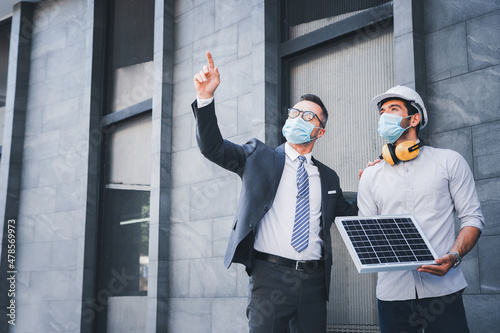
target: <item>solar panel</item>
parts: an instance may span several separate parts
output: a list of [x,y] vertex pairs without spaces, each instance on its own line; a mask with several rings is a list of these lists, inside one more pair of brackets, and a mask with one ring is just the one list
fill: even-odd
[[394,215],[396,216],[346,217],[337,217],[335,222],[359,273],[404,270],[414,269],[422,265],[435,264],[434,260],[438,258],[413,216],[409,215]]

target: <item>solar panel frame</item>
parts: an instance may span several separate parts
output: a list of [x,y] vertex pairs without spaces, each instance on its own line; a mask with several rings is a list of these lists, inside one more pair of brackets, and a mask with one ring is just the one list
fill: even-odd
[[433,265],[438,257],[413,215],[380,215],[378,216],[360,216],[336,217],[335,223],[359,273],[365,273],[416,269],[422,265]]

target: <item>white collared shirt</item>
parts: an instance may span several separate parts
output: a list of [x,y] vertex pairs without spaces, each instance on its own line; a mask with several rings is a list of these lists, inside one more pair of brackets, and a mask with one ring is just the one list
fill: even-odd
[[[364,170],[358,189],[358,207],[360,216],[407,214],[413,215],[439,258],[444,255],[453,247],[455,239],[455,212],[461,222],[461,227],[472,226],[482,230],[484,225],[484,220],[475,188],[472,172],[463,157],[455,151],[424,146],[415,159],[392,166],[384,161]],[[377,298],[386,301],[416,299],[416,291],[419,298],[436,297],[447,295],[462,289],[467,286],[462,270],[458,267],[449,271],[443,278],[415,270],[387,272],[378,272]]]
[[270,209],[257,226],[255,237],[254,248],[259,251],[295,260],[316,260],[321,258],[322,252],[323,241],[320,237],[321,227],[320,221],[321,215],[321,188],[320,177],[318,169],[311,161],[311,153],[305,155],[306,159],[304,166],[308,174],[309,180],[310,212],[309,239],[308,247],[300,253],[295,250],[291,245],[291,241],[295,216],[296,197],[298,192],[296,180],[297,169],[299,164],[298,158],[300,154],[296,151],[287,143],[285,146],[285,163],[284,168],[274,201]]

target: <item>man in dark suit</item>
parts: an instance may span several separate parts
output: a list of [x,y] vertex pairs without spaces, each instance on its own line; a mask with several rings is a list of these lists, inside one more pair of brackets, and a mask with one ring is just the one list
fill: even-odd
[[225,264],[228,268],[233,262],[244,264],[250,277],[249,304],[247,310],[250,332],[301,332],[310,333],[326,331],[326,302],[328,298],[332,260],[330,228],[336,216],[357,215],[357,207],[352,207],[343,196],[338,177],[334,171],[313,158],[311,154],[315,141],[324,135],[328,114],[321,100],[316,95],[304,95],[294,107],[289,109],[289,116],[283,128],[283,133],[288,142],[275,149],[254,138],[243,145],[235,144],[222,138],[217,122],[213,98],[214,93],[220,82],[220,77],[211,55],[207,52],[208,63],[193,79],[198,96],[192,107],[197,123],[197,139],[200,150],[205,157],[218,165],[239,175],[242,180],[241,195],[225,258]]

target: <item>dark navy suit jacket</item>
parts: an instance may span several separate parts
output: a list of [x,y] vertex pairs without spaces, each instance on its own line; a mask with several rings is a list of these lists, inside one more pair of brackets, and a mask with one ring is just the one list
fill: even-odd
[[[191,105],[197,122],[197,131],[196,136],[201,153],[208,159],[220,166],[239,175],[242,181],[242,187],[236,215],[232,228],[224,261],[225,266],[229,268],[232,262],[245,264],[247,272],[251,273],[253,255],[254,233],[257,225],[272,206],[285,164],[285,153],[284,144],[275,149],[256,139],[252,139],[245,144],[239,145],[223,139],[218,126],[215,111],[214,102],[198,110],[196,101]],[[326,298],[328,298],[332,260],[332,252],[330,232],[330,228],[336,216],[357,215],[357,206],[349,204],[343,195],[336,172],[313,158],[313,162],[317,166],[320,176],[322,201],[321,206],[322,237],[324,241],[325,276]],[[293,204],[290,209],[295,209]]]

